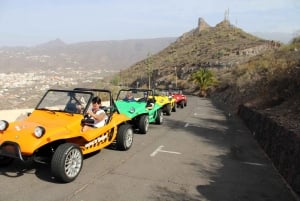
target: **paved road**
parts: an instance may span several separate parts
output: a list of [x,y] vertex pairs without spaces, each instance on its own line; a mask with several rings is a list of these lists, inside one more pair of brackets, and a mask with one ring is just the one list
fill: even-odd
[[209,100],[195,97],[189,97],[188,107],[179,110],[169,116],[165,116],[165,121],[163,125],[150,125],[150,131],[145,135],[135,134],[133,147],[129,150],[124,152],[106,148],[97,154],[85,159],[83,168],[78,178],[72,183],[64,184],[56,183],[49,173],[49,168],[41,165],[32,166],[16,163],[12,166],[5,168],[0,168],[0,178],[1,186],[0,201],[90,201],[192,201],[196,200],[223,201],[293,201],[299,200],[282,179],[241,121],[233,116],[229,118],[213,106]]

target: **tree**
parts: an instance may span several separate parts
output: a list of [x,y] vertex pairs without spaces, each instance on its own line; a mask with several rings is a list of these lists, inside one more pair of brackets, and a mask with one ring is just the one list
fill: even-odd
[[207,95],[207,90],[211,87],[216,85],[217,83],[217,81],[212,71],[205,68],[200,68],[199,70],[195,72],[191,75],[191,79],[193,82],[198,84],[200,88],[200,96],[206,97]]
[[110,83],[111,84],[114,86],[118,86],[119,85],[121,80],[119,75],[114,76],[111,80]]

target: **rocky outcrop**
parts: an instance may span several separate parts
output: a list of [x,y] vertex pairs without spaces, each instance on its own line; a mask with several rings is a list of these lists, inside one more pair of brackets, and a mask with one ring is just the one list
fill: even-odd
[[198,21],[198,30],[197,28],[198,32],[201,32],[202,31],[210,28],[210,25],[207,23],[206,22],[203,18],[199,18]]
[[254,137],[271,160],[278,171],[292,188],[296,192],[300,195],[300,136],[294,131],[289,130],[286,128],[278,124],[277,122],[270,118],[265,114],[260,113],[260,112],[245,106],[246,105],[240,105],[238,112],[239,116],[243,119],[245,123],[251,131]]

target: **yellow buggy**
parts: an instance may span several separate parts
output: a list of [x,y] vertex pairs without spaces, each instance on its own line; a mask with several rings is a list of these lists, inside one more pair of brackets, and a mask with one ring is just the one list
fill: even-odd
[[177,107],[176,103],[176,99],[175,99],[171,96],[167,90],[159,89],[160,88],[155,88],[154,91],[154,96],[157,104],[161,105],[163,113],[169,116],[171,115],[171,112],[176,112],[176,107]]

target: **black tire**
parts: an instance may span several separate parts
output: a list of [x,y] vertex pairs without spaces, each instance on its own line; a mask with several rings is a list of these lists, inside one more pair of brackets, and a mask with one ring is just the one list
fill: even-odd
[[146,134],[148,130],[149,126],[149,119],[147,115],[141,115],[138,121],[138,125],[139,131],[141,134]]
[[174,103],[174,107],[172,108],[172,112],[176,112],[177,104],[178,103]]
[[12,158],[4,156],[0,156],[0,166],[7,166],[11,164],[12,162],[13,164],[14,158]]
[[184,107],[188,106],[187,105],[187,102],[184,102]]
[[183,100],[180,104],[180,107],[183,108],[184,108],[184,104]]
[[167,104],[165,107],[165,112],[167,116],[170,116],[171,114],[171,108],[172,110],[171,105],[172,104]]
[[125,124],[123,124],[119,126],[116,141],[116,146],[118,150],[122,150],[124,151],[130,149],[131,145],[132,147],[133,139],[133,130],[131,126],[132,125]]
[[76,179],[76,178],[79,174],[82,168],[83,164],[83,157],[81,149],[76,145],[71,143],[65,143],[58,146],[53,155],[51,162],[51,170],[56,179],[62,182],[68,183]]
[[161,110],[157,110],[157,115],[155,121],[155,123],[160,125],[161,124],[163,123],[163,114]]

